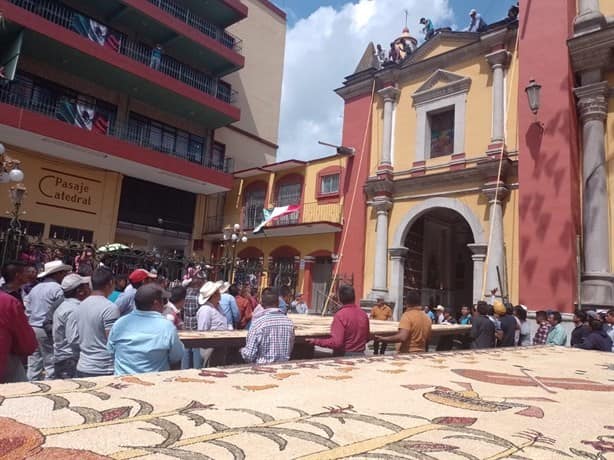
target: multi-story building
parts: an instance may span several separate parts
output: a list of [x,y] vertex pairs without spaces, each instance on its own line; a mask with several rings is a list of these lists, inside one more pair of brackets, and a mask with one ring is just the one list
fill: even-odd
[[349,188],[364,188],[367,197],[359,197],[346,219],[344,231],[354,232],[349,244],[339,251],[340,272],[353,273],[357,289],[366,303],[382,295],[395,304],[399,315],[406,292],[418,289],[424,303],[458,306],[496,295],[536,310],[541,308],[572,312],[578,302],[583,306],[610,307],[614,305],[613,245],[611,236],[614,223],[611,160],[614,149],[611,136],[614,120],[612,58],[614,50],[614,11],[610,2],[595,0],[521,2],[519,22],[510,18],[490,26],[482,33],[441,31],[402,61],[379,66],[371,44],[354,72],[336,92],[346,101],[342,145],[356,148],[356,171]]
[[[352,158],[341,154],[310,161],[290,160],[235,172],[235,184],[226,197],[224,206],[217,215],[209,215],[205,223],[205,239],[211,243],[212,250],[210,260],[221,269],[236,258],[237,266],[232,277],[228,272],[218,274],[239,282],[250,282],[257,286],[289,286],[295,294],[301,292],[312,311],[320,311],[324,307],[334,278],[351,284],[352,278],[333,271],[333,267],[341,241],[341,233],[344,221],[344,210],[351,173],[347,167]],[[275,220],[260,233],[253,234],[252,230],[264,221],[263,209],[298,204],[299,210]],[[245,232],[247,242],[223,240],[223,228],[231,228],[237,223]],[[228,254],[229,248],[235,254]]]
[[[101,244],[116,241],[147,249],[174,250],[186,253],[201,248],[202,229],[208,196],[229,191],[233,184],[232,171],[270,162],[275,158],[285,35],[285,15],[266,0],[215,0],[207,2],[188,0],[109,0],[105,1],[59,0],[0,0],[0,66],[4,77],[0,81],[0,139],[9,154],[22,162],[27,190],[24,221],[29,235]],[[0,208],[11,208],[6,196],[0,196]]]

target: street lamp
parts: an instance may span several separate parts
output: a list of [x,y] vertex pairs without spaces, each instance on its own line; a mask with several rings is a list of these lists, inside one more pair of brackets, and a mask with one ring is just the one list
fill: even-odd
[[2,241],[3,245],[2,252],[2,264],[9,259],[17,259],[22,237],[24,236],[19,219],[22,213],[21,208],[25,194],[27,190],[25,186],[19,182],[24,180],[25,175],[20,168],[20,161],[14,159],[7,155],[4,145],[0,143],[0,183],[16,182],[19,183],[9,189],[9,196],[13,209],[6,212],[11,218],[8,229],[6,233],[2,232]]
[[229,225],[224,228],[223,232],[224,262],[224,278],[228,281],[232,282],[236,263],[236,248],[239,243],[247,243],[248,239],[247,235],[241,228],[241,224],[235,224],[231,226]]
[[529,106],[533,114],[537,116],[540,106],[540,98],[541,86],[533,79],[531,79],[528,86],[525,89],[528,99]]

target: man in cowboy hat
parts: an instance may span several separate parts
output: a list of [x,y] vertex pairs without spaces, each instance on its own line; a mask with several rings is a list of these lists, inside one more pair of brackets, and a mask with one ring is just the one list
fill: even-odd
[[116,300],[115,303],[118,307],[122,316],[132,311],[135,307],[134,299],[138,288],[151,282],[157,278],[157,274],[153,273],[141,268],[140,268],[133,271],[128,278],[129,284]]
[[60,259],[45,263],[44,270],[37,277],[42,281],[33,288],[23,301],[26,306],[26,313],[29,319],[29,323],[34,330],[39,346],[37,350],[28,359],[28,380],[42,380],[44,369],[46,379],[54,378],[54,363],[52,329],[52,322],[54,310],[64,301],[64,295],[60,284],[65,276],[72,270],[71,266],[63,263]]
[[72,273],[64,277],[61,284],[65,299],[56,310],[53,316],[54,371],[55,370],[55,379],[67,379],[76,377],[76,368],[79,356],[79,337],[76,318],[77,311],[82,301],[86,299],[91,293],[91,278]]
[[[228,322],[224,314],[219,310],[219,304],[221,296],[220,289],[224,283],[220,281],[213,282],[208,280],[202,287],[199,294],[198,301],[201,306],[197,313],[198,331],[226,331],[230,328]],[[203,360],[203,367],[222,365],[225,363],[226,348],[208,348],[206,349],[201,349],[201,356]]]

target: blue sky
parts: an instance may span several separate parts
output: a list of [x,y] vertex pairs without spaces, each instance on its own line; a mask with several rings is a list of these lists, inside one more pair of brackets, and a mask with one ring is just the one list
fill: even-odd
[[[475,8],[484,18],[488,22],[494,22],[505,17],[509,8],[516,1],[512,0],[450,0],[449,3],[454,13],[454,22],[445,25],[455,23],[464,26],[467,21],[468,12],[471,8]],[[344,5],[352,2],[341,0],[328,1],[316,0],[273,0],[273,2],[287,13],[288,23],[288,28],[293,27],[297,21],[308,16],[322,6],[331,6],[336,9],[340,9]],[[400,13],[404,8],[402,1],[399,1],[399,11],[392,11],[391,13],[402,17]]]
[[516,0],[332,0],[273,0],[275,4],[286,11],[288,18],[285,52],[280,119],[278,161],[293,159],[307,160],[332,154],[333,150],[318,145],[319,140],[335,144],[340,144],[343,121],[343,101],[334,93],[334,89],[340,87],[345,77],[353,73],[369,42],[387,44],[399,36],[404,24],[404,9],[409,13],[408,24],[411,34],[421,42],[423,37],[418,23],[421,16],[432,18],[435,27],[451,26],[455,29],[462,29],[469,24],[468,11],[475,7],[489,24],[505,17],[509,8]]

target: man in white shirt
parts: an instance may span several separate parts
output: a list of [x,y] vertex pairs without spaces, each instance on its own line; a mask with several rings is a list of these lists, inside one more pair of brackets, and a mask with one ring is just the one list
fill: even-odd
[[[197,322],[199,331],[225,331],[232,330],[232,325],[229,325],[226,316],[219,310],[219,303],[221,298],[220,289],[224,283],[220,281],[215,282],[209,281],[202,286],[199,293],[198,302],[201,306],[197,313]],[[218,348],[211,348],[201,349],[201,356],[203,360],[203,367],[217,366],[225,364],[226,352],[225,348],[220,347]]]
[[309,308],[305,302],[302,293],[296,294],[295,299],[291,304],[292,310],[292,311],[298,314],[308,314],[309,312]]

